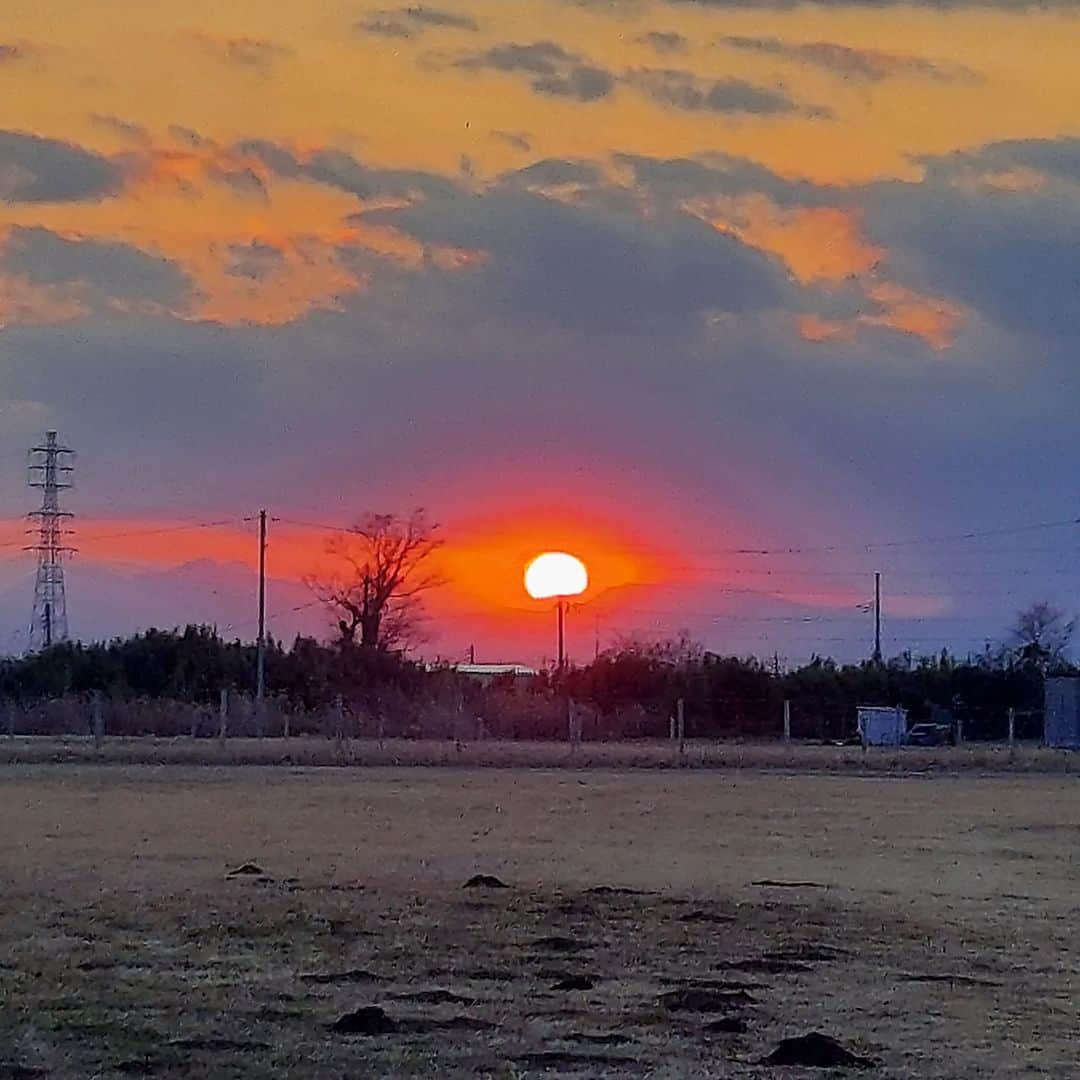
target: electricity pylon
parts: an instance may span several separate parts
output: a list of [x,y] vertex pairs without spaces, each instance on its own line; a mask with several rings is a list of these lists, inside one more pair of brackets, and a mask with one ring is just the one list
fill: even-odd
[[42,491],[41,508],[28,514],[37,540],[26,549],[36,553],[37,559],[33,612],[29,638],[29,648],[32,653],[68,638],[68,626],[64,577],[64,556],[75,550],[66,544],[67,533],[66,520],[72,517],[72,513],[59,509],[59,492],[72,487],[74,453],[69,447],[58,445],[57,432],[48,431],[43,445],[32,447],[28,456],[28,485]]

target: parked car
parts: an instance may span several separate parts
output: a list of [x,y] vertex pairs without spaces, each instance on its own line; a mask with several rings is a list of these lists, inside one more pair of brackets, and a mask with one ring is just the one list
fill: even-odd
[[907,745],[928,747],[947,745],[953,742],[952,730],[950,726],[946,725],[930,723],[917,723],[910,728],[907,735]]

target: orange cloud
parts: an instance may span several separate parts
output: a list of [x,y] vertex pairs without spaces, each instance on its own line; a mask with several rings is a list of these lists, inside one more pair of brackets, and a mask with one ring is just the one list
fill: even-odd
[[690,208],[705,213],[715,228],[732,235],[751,246],[780,258],[799,283],[838,282],[871,272],[886,255],[886,249],[870,244],[862,235],[860,214],[856,210],[834,207],[818,207],[782,209],[763,196],[755,195],[736,199],[720,200]]
[[954,343],[958,330],[964,319],[963,309],[944,299],[926,296],[893,283],[883,282],[869,286],[868,295],[885,309],[877,314],[860,315],[857,321],[865,325],[884,327],[919,337],[937,350],[947,349]]
[[816,314],[812,313],[798,317],[797,324],[799,334],[804,340],[815,343],[820,343],[838,341],[849,341],[853,339],[855,332],[850,323],[826,319]]

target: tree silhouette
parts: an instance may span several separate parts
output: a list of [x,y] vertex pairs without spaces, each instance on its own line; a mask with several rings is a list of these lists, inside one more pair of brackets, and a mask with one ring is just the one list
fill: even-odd
[[340,642],[383,651],[405,651],[418,640],[424,594],[442,582],[439,577],[428,570],[430,557],[442,544],[437,525],[428,522],[424,511],[420,508],[407,517],[390,514],[368,514],[347,531],[333,538],[326,548],[339,564],[338,570],[324,577],[309,578],[308,583],[334,616]]
[[1076,619],[1067,618],[1066,613],[1045,601],[1039,601],[1018,614],[1016,622],[1011,632],[1011,653],[1015,660],[1023,664],[1031,664],[1044,674],[1066,662],[1066,655],[1076,627]]

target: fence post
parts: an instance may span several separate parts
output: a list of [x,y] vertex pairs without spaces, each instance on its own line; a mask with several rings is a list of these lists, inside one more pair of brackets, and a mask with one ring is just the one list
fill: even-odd
[[677,728],[678,750],[680,761],[682,761],[685,753],[685,703],[683,698],[679,698],[677,702]]
[[957,726],[957,746],[961,745],[964,741],[963,736],[963,717],[958,717],[956,722]]
[[336,751],[340,754],[343,748],[344,734],[343,700],[342,695],[338,694],[335,699],[334,711],[335,729],[335,743]]
[[1014,706],[1008,709],[1008,744],[1011,750],[1015,748],[1015,720],[1016,714]]
[[290,737],[291,727],[291,705],[286,704],[282,709],[282,725],[283,739],[287,741]]
[[15,738],[16,724],[16,706],[14,702],[8,702],[6,706],[7,716],[7,732],[8,738],[12,740]]
[[783,706],[783,736],[784,742],[791,742],[791,704],[790,700],[785,699]]
[[227,737],[228,719],[228,690],[224,688],[220,691],[219,710],[219,742],[222,749],[224,749]]
[[95,749],[100,750],[103,744],[104,738],[104,720],[101,697],[100,691],[93,691],[91,702],[92,718]]

